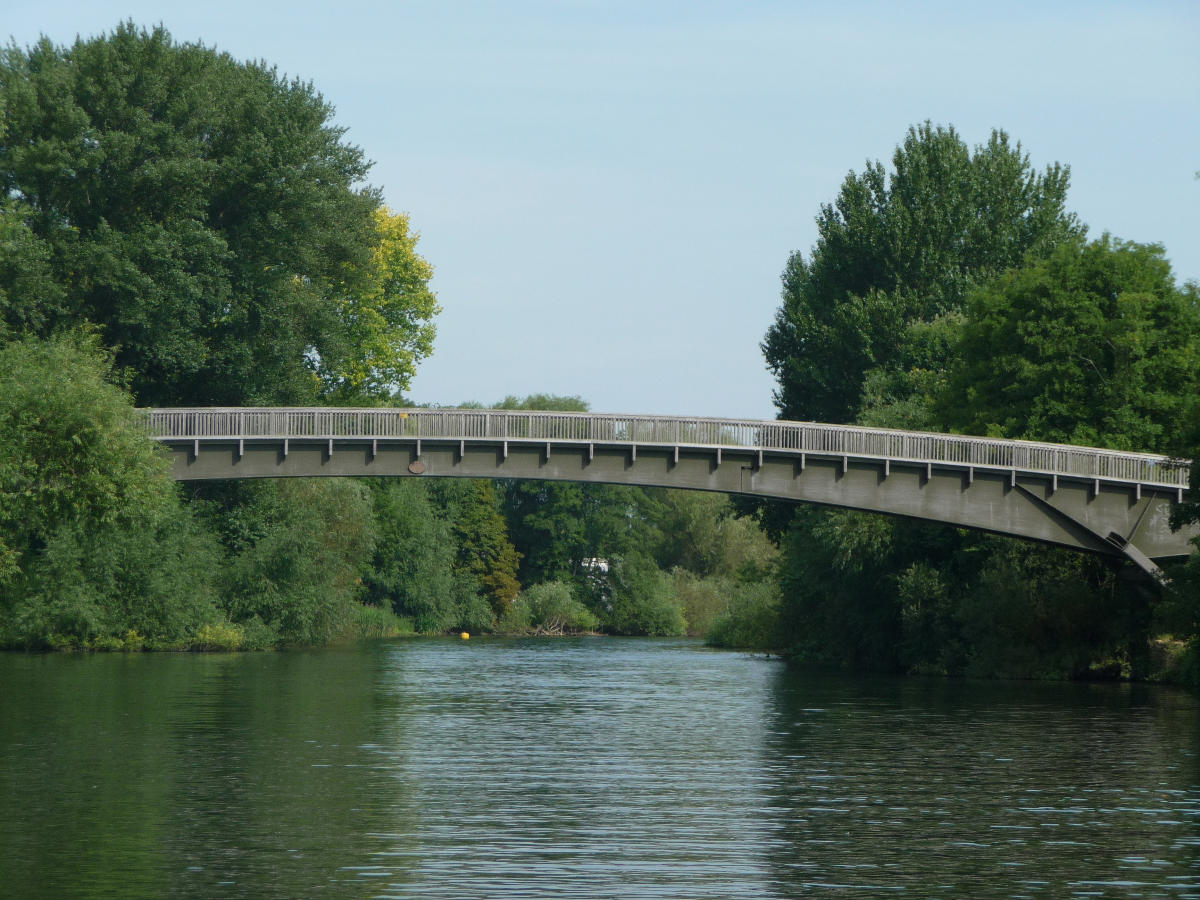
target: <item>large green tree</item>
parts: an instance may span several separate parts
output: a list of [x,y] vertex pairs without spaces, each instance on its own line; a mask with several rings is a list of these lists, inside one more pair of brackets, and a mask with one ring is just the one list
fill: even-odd
[[416,630],[423,632],[442,632],[455,628],[473,631],[490,626],[495,612],[481,594],[482,585],[476,576],[459,568],[458,538],[443,509],[439,509],[431,499],[427,481],[403,478],[380,481],[372,484],[378,538],[369,574],[364,578],[370,603],[388,608],[411,621]]
[[1194,286],[1178,287],[1161,247],[1117,241],[1106,235],[1093,243],[1075,239],[1059,246],[1046,258],[1015,270],[972,293],[951,378],[939,404],[939,416],[948,426],[968,433],[1051,441],[1138,451],[1177,451],[1185,441],[1195,413],[1200,379],[1200,299]]
[[[1070,171],[1057,163],[1038,173],[1022,150],[998,130],[982,145],[970,149],[954,129],[925,124],[911,129],[893,155],[890,169],[877,161],[847,176],[835,201],[820,208],[817,241],[807,258],[795,252],[783,273],[783,302],[761,347],[778,384],[775,398],[781,417],[935,430],[941,427],[934,406],[943,390],[971,291],[1002,272],[1084,233],[1065,205]],[[781,623],[787,640],[811,656],[866,667],[911,667],[938,656],[927,639],[913,643],[905,637],[917,621],[928,635],[934,596],[920,615],[905,617],[905,603],[930,582],[924,572],[955,583],[968,566],[974,539],[940,526],[908,524],[900,530],[894,521],[837,511],[807,510],[793,520],[791,509],[769,504],[764,517],[774,534],[783,538]]]
[[869,163],[863,172],[848,174],[834,203],[823,205],[817,220],[818,238],[807,259],[799,252],[792,254],[783,273],[783,302],[761,348],[778,384],[774,397],[782,418],[854,423],[862,407],[864,378],[872,368],[893,368],[903,354],[908,326],[961,310],[968,291],[996,273],[1022,262],[1028,253],[1046,253],[1058,242],[1082,230],[1065,206],[1070,170],[1056,163],[1037,173],[1025,153],[1000,130],[972,152],[954,129],[926,124],[911,129],[894,154],[890,171],[880,162]]
[[[27,229],[20,242],[0,246],[1,313],[10,329],[45,334],[83,320],[98,324],[141,404],[312,402],[325,390],[350,387],[377,391],[403,383],[416,360],[427,353],[429,333],[421,323],[437,310],[427,291],[428,269],[406,264],[415,257],[406,223],[379,212],[379,195],[363,183],[370,163],[332,122],[333,109],[309,83],[284,78],[263,63],[243,63],[200,44],[177,44],[161,26],[149,31],[125,23],[109,34],[59,47],[44,39],[30,48],[6,47],[0,57],[0,197],[0,229],[12,229],[14,215]],[[54,289],[37,287],[48,273]]]

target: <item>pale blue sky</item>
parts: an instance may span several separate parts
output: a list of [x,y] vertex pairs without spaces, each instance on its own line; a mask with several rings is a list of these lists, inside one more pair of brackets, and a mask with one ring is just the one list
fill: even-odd
[[1200,274],[1200,34],[1200,5],[1193,0],[1130,3],[658,2],[647,0],[342,3],[108,0],[8,2],[0,29],[22,46],[45,34],[58,43],[106,31],[125,19],[166,26],[178,41],[200,40],[240,58],[264,59],[313,83],[338,110],[337,121],[376,164],[370,176],[393,208],[410,213],[442,304],[434,355],[423,363],[410,393],[415,400],[446,405],[540,391],[581,395],[600,411],[773,418],[772,386],[757,347],[779,304],[779,275],[790,251],[812,247],[819,204],[833,199],[846,172],[890,155],[910,125],[926,120],[955,126],[972,145],[998,126],[1020,141],[1038,167],[1057,160],[1072,166],[1071,206],[1095,233],[1164,244],[1181,282]]

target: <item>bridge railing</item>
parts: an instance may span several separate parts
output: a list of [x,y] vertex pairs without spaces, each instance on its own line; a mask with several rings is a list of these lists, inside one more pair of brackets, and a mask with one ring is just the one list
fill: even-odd
[[490,440],[689,446],[839,455],[921,463],[950,464],[1184,487],[1188,484],[1188,462],[1162,456],[1065,445],[800,422],[469,409],[216,408],[146,410],[147,432],[160,440],[328,438]]

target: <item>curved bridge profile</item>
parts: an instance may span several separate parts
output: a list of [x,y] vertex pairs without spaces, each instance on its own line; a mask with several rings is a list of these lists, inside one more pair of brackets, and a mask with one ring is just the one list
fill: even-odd
[[603,482],[704,490],[786,499],[941,522],[1131,559],[1148,572],[1159,573],[1155,560],[1189,554],[1196,529],[1172,532],[1168,524],[1173,505],[1183,501],[1190,463],[1161,456],[1052,444],[797,422],[458,409],[204,408],[145,410],[147,433],[172,449],[175,480],[335,476],[479,477]]

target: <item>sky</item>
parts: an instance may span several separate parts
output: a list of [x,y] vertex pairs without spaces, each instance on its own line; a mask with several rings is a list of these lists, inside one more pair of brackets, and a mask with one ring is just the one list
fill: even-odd
[[984,143],[994,127],[1020,142],[1037,169],[1057,161],[1071,166],[1070,206],[1094,234],[1162,244],[1179,280],[1200,280],[1200,7],[1195,0],[1052,2],[719,2],[663,0],[394,0],[387,2],[108,0],[11,4],[0,18],[0,33],[23,47],[44,36],[59,44],[111,31],[121,20],[166,27],[178,42],[201,42],[245,60],[264,60],[314,85],[336,109],[336,125],[375,162],[369,180],[421,235],[417,250],[435,266],[433,285],[442,307],[433,355],[422,363],[407,395],[417,402],[448,405],[540,393],[582,396],[598,412],[773,419],[773,382],[758,347],[780,304],[780,275],[791,252],[808,254],[816,238],[815,218],[849,172],[890,157],[911,126],[925,121],[954,126],[970,145]]

